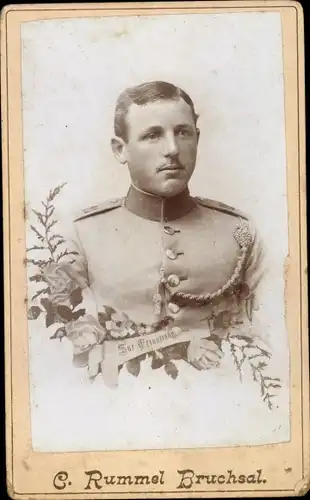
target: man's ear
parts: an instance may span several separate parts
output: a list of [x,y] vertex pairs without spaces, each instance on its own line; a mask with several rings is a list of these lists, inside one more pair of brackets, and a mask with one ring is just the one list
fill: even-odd
[[197,140],[197,144],[199,142],[200,134],[200,129],[198,128],[196,128]]
[[116,159],[122,164],[123,164],[127,163],[126,144],[124,140],[122,138],[118,137],[113,137],[111,140],[111,145],[113,153]]

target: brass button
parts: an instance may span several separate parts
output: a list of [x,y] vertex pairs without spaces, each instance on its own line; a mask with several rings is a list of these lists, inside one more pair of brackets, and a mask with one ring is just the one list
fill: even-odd
[[171,249],[167,249],[166,252],[165,251],[167,257],[171,260],[175,260],[177,257],[177,252],[175,250]]
[[176,303],[172,302],[171,301],[168,305],[168,308],[171,313],[176,314],[179,312],[180,308]]
[[180,279],[177,275],[173,274],[171,274],[167,279],[168,284],[172,287],[175,287],[179,285],[180,283]]
[[165,227],[164,225],[164,232],[167,234],[172,235],[176,232],[175,231],[172,227],[166,225]]

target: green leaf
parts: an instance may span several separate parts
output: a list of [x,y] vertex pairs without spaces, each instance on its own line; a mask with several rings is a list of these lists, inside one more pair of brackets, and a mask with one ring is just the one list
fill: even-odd
[[49,219],[53,214],[55,210],[55,207],[53,206],[49,206],[48,209],[49,212],[47,216],[48,216]]
[[142,361],[146,359],[146,354],[142,354],[140,355],[135,358],[137,360]]
[[54,322],[55,324],[55,318],[56,320],[54,312],[48,312],[46,316],[46,320],[45,325],[46,323],[46,328],[47,328],[53,324]]
[[256,382],[258,381],[256,372],[255,368],[251,365],[252,371],[253,381]]
[[268,389],[271,388],[279,388],[279,389],[283,387],[279,384],[273,383],[271,383],[266,386]]
[[32,300],[33,301],[38,297],[43,294],[45,293],[48,294],[50,293],[50,288],[48,287],[44,288],[39,290],[33,295]]
[[28,248],[27,247],[27,252],[37,250],[46,250],[47,248],[45,246],[41,245],[33,245],[32,247]]
[[166,373],[173,379],[176,379],[178,375],[178,370],[174,363],[173,364],[170,360],[165,366],[164,368]]
[[56,258],[56,262],[59,262],[59,260],[66,256],[73,255],[78,255],[80,254],[76,251],[68,251],[66,248],[66,250],[60,253]]
[[36,226],[30,225],[30,229],[34,232],[39,240],[43,242],[45,239],[43,235],[42,237],[42,234],[34,227]]
[[257,367],[259,370],[263,370],[268,366],[266,362],[259,362],[257,366]]
[[64,336],[65,338],[66,334],[66,329],[63,327],[59,328],[58,328],[54,334],[54,335],[51,336],[50,339],[59,339],[61,341]]
[[45,309],[47,313],[49,313],[53,311],[53,307],[52,304],[48,298],[42,298],[40,302],[41,302],[41,304]]
[[[239,377],[242,382],[242,376],[241,365],[237,356],[237,346],[234,344],[230,342],[229,341],[230,346],[230,350],[233,360],[235,366],[239,374]],[[239,351],[240,353],[240,350]]]
[[262,355],[261,353],[260,353],[256,354],[253,355],[247,357],[249,358],[247,359],[252,360],[263,356]]
[[39,274],[38,274],[31,276],[29,279],[29,281],[34,282],[43,282],[41,281],[45,282],[46,281],[43,275]]
[[58,305],[57,308],[57,312],[61,319],[68,321],[71,321],[72,319],[72,313],[71,309],[67,306],[63,305]]
[[61,184],[52,190],[51,189],[47,199],[48,202],[53,201],[54,198],[59,194],[61,190],[67,183],[63,183]]
[[102,310],[98,313],[98,320],[101,325],[105,326],[105,322],[111,320],[111,316],[116,313],[116,310],[114,308],[107,306],[102,306]]
[[42,311],[40,307],[36,306],[31,306],[28,311],[28,319],[30,320],[34,320],[38,318]]
[[27,257],[26,261],[28,264],[32,264],[33,265],[40,268],[43,268],[52,262],[52,259],[50,258],[46,260],[42,260],[28,259]]
[[65,243],[65,241],[63,238],[58,240],[57,241],[53,246],[52,244],[53,252],[56,251],[57,248],[63,243]]
[[153,354],[153,356],[151,364],[151,368],[155,370],[160,368],[164,365],[164,361],[161,359],[157,357]]
[[44,214],[41,213],[34,209],[32,210],[33,212],[37,217],[40,223],[44,226],[45,224],[44,218]]
[[82,295],[82,291],[80,287],[78,287],[71,293],[70,297],[70,301],[74,309],[78,304],[80,304],[81,303],[83,299]]
[[[50,238],[50,242],[56,240],[62,240],[61,243],[64,242],[63,236],[59,234],[55,233],[57,234],[52,235]],[[59,241],[58,242],[59,244]]]
[[270,359],[272,356],[272,354],[264,349],[255,344],[254,343],[253,348],[255,348],[260,351],[262,355]]
[[127,362],[126,365],[127,371],[132,375],[136,377],[139,375],[140,371],[140,360],[136,358]]
[[260,384],[261,396],[264,396],[265,392],[265,388],[264,384],[263,379],[261,379]]
[[50,231],[51,228],[56,224],[57,224],[58,221],[55,219],[51,221],[46,227],[46,231]]
[[86,311],[86,309],[82,308],[84,309],[80,309],[74,312],[72,312],[72,320],[76,320],[85,315]]

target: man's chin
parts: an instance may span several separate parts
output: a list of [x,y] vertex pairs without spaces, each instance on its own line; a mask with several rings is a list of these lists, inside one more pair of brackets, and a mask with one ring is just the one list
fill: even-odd
[[181,193],[187,187],[187,183],[183,182],[182,182],[178,179],[167,179],[162,185],[158,187],[157,193],[159,196],[166,197],[170,197],[175,196]]

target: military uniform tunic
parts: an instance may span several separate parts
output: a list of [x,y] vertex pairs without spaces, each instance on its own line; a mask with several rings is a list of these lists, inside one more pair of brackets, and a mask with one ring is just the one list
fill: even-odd
[[[83,289],[84,300],[75,309],[85,308],[86,315],[66,325],[68,339],[73,342],[74,364],[88,369],[86,373],[68,369],[67,364],[71,356],[72,346],[64,341],[62,355],[55,346],[54,361],[57,365],[55,394],[61,398],[62,411],[59,420],[48,403],[43,416],[59,438],[60,449],[70,436],[74,452],[78,443],[83,450],[87,441],[91,450],[114,449],[153,449],[264,444],[289,439],[288,403],[282,399],[276,402],[280,407],[271,412],[261,396],[260,383],[254,382],[249,363],[245,363],[241,382],[230,344],[239,340],[221,341],[222,357],[218,367],[200,371],[187,359],[191,341],[160,349],[161,353],[170,348],[167,364],[154,366],[154,351],[142,361],[135,359],[118,366],[118,391],[111,391],[103,370],[98,367],[102,360],[91,356],[107,344],[115,344],[108,335],[101,339],[102,315],[109,308],[144,326],[142,337],[148,338],[153,324],[171,317],[171,322],[163,328],[176,328],[186,332],[189,339],[197,335],[201,342],[206,339],[225,338],[230,333],[261,336],[268,326],[260,327],[257,320],[264,311],[266,297],[260,298],[259,283],[263,266],[262,245],[254,226],[246,215],[219,202],[192,197],[187,190],[176,197],[163,199],[138,191],[132,186],[124,199],[110,200],[82,211],[74,222],[75,232],[74,239],[79,255],[67,257],[76,259],[72,266],[84,277],[78,283],[89,285]],[[140,363],[139,377],[132,377],[128,372],[128,364]],[[167,376],[168,362],[177,372],[176,378]],[[255,293],[262,306],[260,312],[255,312]],[[273,358],[275,371],[266,373],[279,375],[277,358]],[[116,341],[123,342],[121,321]],[[51,346],[46,345],[46,356],[50,356]],[[254,359],[257,365],[260,361],[254,350]],[[90,387],[88,375],[95,381]],[[43,335],[39,330],[40,347]],[[103,357],[103,365],[110,360]],[[255,344],[261,345],[256,337]]]
[[[254,293],[261,275],[262,263],[262,246],[253,226],[245,215],[228,206],[214,201],[191,197],[187,189],[175,197],[163,199],[131,187],[126,197],[120,200],[111,200],[101,205],[84,210],[75,221],[77,243],[82,265],[95,301],[98,313],[107,306],[127,315],[132,321],[148,326],[153,325],[167,317],[171,318],[171,327],[194,333],[205,331],[207,337],[212,333],[223,336],[231,324],[224,315],[229,311],[245,318],[249,299],[253,307]],[[247,335],[252,328],[247,316]],[[246,245],[242,239],[245,235]]]

